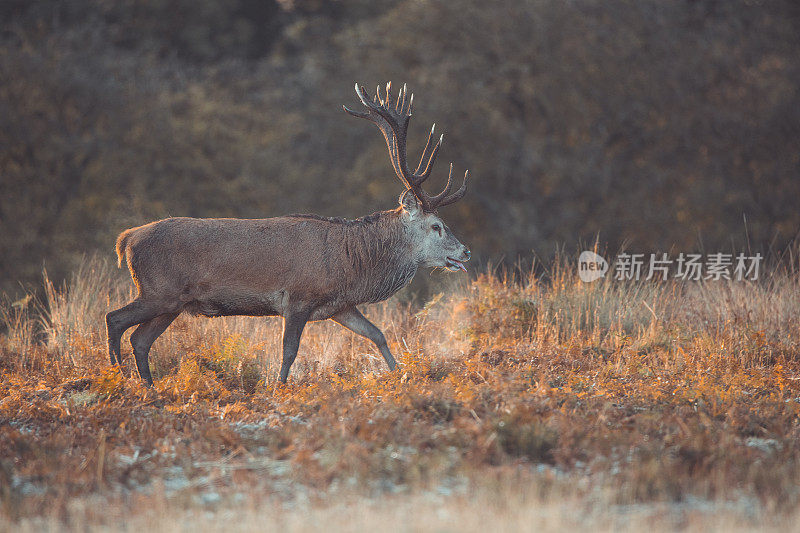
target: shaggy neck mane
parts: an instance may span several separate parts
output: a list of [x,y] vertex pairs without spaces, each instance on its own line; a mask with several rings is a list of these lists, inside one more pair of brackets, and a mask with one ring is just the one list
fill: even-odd
[[413,277],[417,269],[416,257],[412,257],[411,247],[407,233],[400,219],[401,209],[378,212],[356,219],[330,218],[313,215],[290,215],[294,217],[325,221],[331,224],[326,237],[327,257],[334,258],[328,265],[331,270],[337,270],[346,285],[342,288],[350,295],[354,295],[355,303],[370,303],[384,300],[405,286]]
[[375,223],[383,215],[387,213],[392,213],[395,211],[387,211],[383,212],[377,212],[355,219],[348,219],[341,217],[326,217],[314,214],[294,214],[288,215],[288,217],[295,218],[300,218],[324,221],[345,226],[361,226]]

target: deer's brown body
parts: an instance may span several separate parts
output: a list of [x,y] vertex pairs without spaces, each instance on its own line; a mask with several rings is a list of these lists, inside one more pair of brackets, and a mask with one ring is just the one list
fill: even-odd
[[[450,179],[444,193],[430,198],[419,186],[429,172],[441,141],[434,146],[430,138],[420,166],[426,163],[424,173],[397,172],[408,189],[401,197],[401,207],[353,220],[323,218],[315,215],[295,215],[264,219],[216,219],[170,218],[123,231],[116,242],[120,265],[127,264],[139,292],[135,301],[107,315],[109,350],[112,364],[120,364],[120,338],[126,329],[139,325],[130,337],[139,373],[148,384],[152,383],[147,356],[154,341],[182,311],[211,317],[230,315],[267,316],[284,316],[282,381],[286,381],[297,352],[303,327],[310,320],[331,319],[376,343],[391,370],[396,364],[382,333],[358,311],[356,305],[384,300],[409,283],[419,268],[441,266],[452,270],[463,269],[462,262],[469,259],[469,252],[434,213],[435,207],[458,200],[465,191],[464,187],[449,195]],[[373,120],[385,134],[395,169],[405,169],[405,135],[410,109],[404,110],[405,94],[401,91],[396,111],[369,101],[357,87],[358,95],[370,112],[356,115]],[[399,159],[397,146],[401,133],[403,156]]]
[[413,279],[417,269],[411,243],[397,211],[387,211],[354,220],[332,219],[303,215],[263,219],[214,219],[170,218],[127,230],[119,236],[117,247],[120,264],[126,261],[142,298],[159,298],[170,305],[169,312],[183,311],[210,317],[232,315],[266,316],[283,315],[297,302],[303,302],[313,309],[308,320],[325,320],[346,307],[385,300]]

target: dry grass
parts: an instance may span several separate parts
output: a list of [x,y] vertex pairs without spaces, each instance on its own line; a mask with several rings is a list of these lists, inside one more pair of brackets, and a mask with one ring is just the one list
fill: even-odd
[[0,527],[151,529],[221,528],[235,517],[238,529],[317,529],[322,523],[334,529],[477,530],[490,521],[499,529],[639,529],[657,519],[660,529],[784,528],[797,519],[800,473],[800,289],[795,272],[776,272],[757,283],[621,283],[610,281],[581,284],[568,267],[556,265],[544,281],[530,274],[514,281],[485,273],[418,308],[394,301],[367,309],[384,330],[403,368],[390,375],[370,344],[330,323],[314,324],[307,330],[288,386],[277,383],[279,321],[247,318],[179,319],[156,344],[150,358],[156,381],[153,392],[108,368],[102,316],[130,295],[128,281],[101,261],[89,261],[64,288],[49,287],[39,311],[28,301],[1,308],[7,331],[0,339]]

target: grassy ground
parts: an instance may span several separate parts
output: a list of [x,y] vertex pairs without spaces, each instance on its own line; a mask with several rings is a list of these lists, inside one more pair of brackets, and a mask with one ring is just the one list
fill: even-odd
[[314,324],[307,330],[288,386],[276,383],[280,321],[237,317],[220,319],[180,318],[156,344],[150,358],[156,381],[153,391],[108,368],[103,328],[103,313],[130,296],[129,281],[100,261],[87,262],[65,288],[50,287],[42,305],[22,300],[1,307],[7,331],[0,339],[0,528],[174,530],[235,528],[241,530],[485,530],[626,529],[796,529],[800,475],[800,289],[795,272],[775,272],[756,282],[658,283],[601,281],[583,285],[568,268],[555,266],[542,281],[528,274],[513,280],[486,273],[417,307],[393,301],[366,309],[384,330],[403,367],[388,374],[372,345],[330,323]]

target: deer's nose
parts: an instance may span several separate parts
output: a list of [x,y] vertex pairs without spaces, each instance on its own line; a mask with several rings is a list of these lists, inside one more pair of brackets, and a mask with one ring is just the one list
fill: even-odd
[[467,261],[468,260],[469,260],[471,256],[471,253],[469,249],[465,247],[464,246],[463,253],[463,254]]

